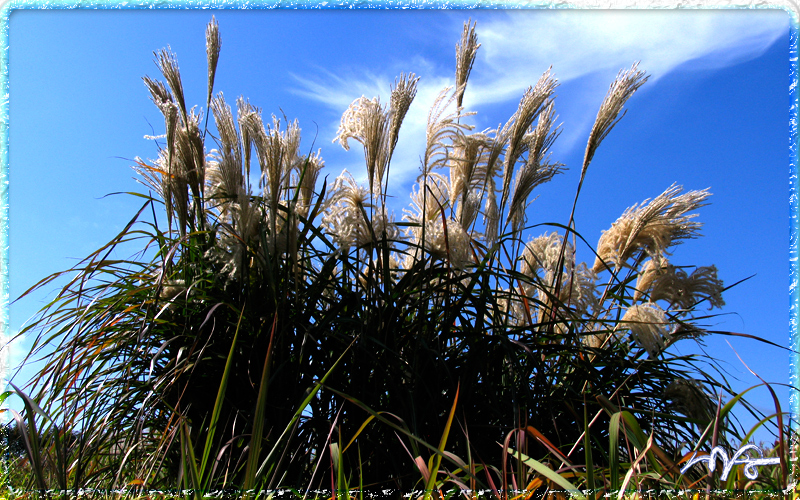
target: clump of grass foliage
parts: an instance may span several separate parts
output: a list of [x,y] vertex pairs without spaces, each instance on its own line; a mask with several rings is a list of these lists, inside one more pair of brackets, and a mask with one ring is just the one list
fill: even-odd
[[[341,498],[383,488],[437,496],[484,491],[497,498],[562,489],[579,496],[633,488],[706,487],[702,468],[679,474],[687,451],[707,445],[737,445],[747,437],[728,413],[739,397],[721,405],[712,394],[731,394],[709,358],[673,355],[668,346],[702,337],[708,309],[722,307],[723,285],[714,266],[688,268],[668,261],[670,247],[700,234],[696,214],[711,194],[668,185],[663,193],[630,208],[600,236],[592,265],[575,261],[579,235],[571,215],[566,223],[534,224],[525,213],[533,192],[564,169],[548,153],[559,134],[554,107],[557,82],[549,70],[523,94],[516,112],[498,129],[475,132],[461,103],[478,47],[474,24],[466,23],[458,46],[455,85],[442,90],[429,112],[420,175],[401,218],[387,210],[388,176],[403,120],[416,93],[418,77],[401,73],[387,103],[358,97],[343,114],[337,140],[343,147],[362,145],[369,180],[363,186],[345,172],[329,183],[321,153],[301,151],[299,123],[263,116],[261,110],[240,97],[233,108],[213,87],[221,43],[215,20],[207,28],[208,88],[205,105],[213,121],[187,106],[176,58],[168,49],[155,53],[163,79],[143,78],[149,93],[164,117],[164,138],[156,160],[137,159],[135,169],[151,194],[137,194],[144,204],[121,233],[72,269],[41,281],[37,289],[64,275],[70,281],[24,332],[34,338],[30,359],[44,357],[44,368],[24,393],[27,415],[15,417],[26,452],[17,464],[29,471],[21,488],[69,490],[191,490],[196,497],[210,490],[336,490]],[[589,136],[573,207],[578,205],[582,182],[600,145],[623,115],[626,102],[648,79],[635,63],[612,82]],[[786,488],[786,460],[776,474],[746,484]],[[116,249],[134,244],[141,251],[126,260],[114,257]],[[778,408],[779,436],[784,443],[782,415]]]

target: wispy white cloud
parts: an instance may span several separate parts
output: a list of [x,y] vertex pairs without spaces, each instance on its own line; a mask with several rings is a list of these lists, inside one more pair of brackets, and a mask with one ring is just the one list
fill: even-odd
[[532,83],[544,70],[553,64],[555,74],[562,82],[597,73],[606,74],[611,77],[619,70],[637,61],[657,80],[682,64],[694,60],[702,68],[720,68],[749,60],[760,55],[788,29],[789,15],[782,11],[576,11],[558,10],[554,11],[515,11],[491,18],[479,26],[478,32],[482,45],[478,60],[489,68],[473,84],[472,91],[475,96],[475,104],[498,102],[511,98]]
[[[446,76],[428,76],[419,83],[417,95],[405,117],[389,173],[391,184],[405,184],[416,178],[420,165],[419,157],[424,150],[428,112],[440,91],[445,87],[452,84]],[[380,77],[365,71],[361,77],[354,75],[343,77],[328,70],[322,70],[316,79],[292,75],[300,86],[294,89],[294,93],[319,102],[336,111],[343,113],[354,100],[362,96],[370,98],[379,97],[381,102],[388,105],[391,90],[395,76]],[[362,159],[353,165],[354,157],[360,154],[360,148],[356,143],[347,154],[348,170],[358,179],[366,180],[366,175]],[[323,125],[323,137],[330,141],[335,137],[339,126],[339,120]],[[423,66],[431,67],[423,62]]]
[[[652,83],[690,60],[694,69],[722,68],[752,59],[764,53],[789,27],[789,15],[782,11],[525,11],[516,10],[481,13],[472,17],[478,21],[477,32],[481,46],[464,101],[465,109],[500,103],[515,104],[527,87],[534,84],[550,65],[561,83],[581,79],[581,87],[568,103],[558,100],[556,109],[569,110],[572,124],[559,141],[562,148],[577,146],[590,127],[606,89],[620,69],[627,68],[636,60],[650,74]],[[342,113],[355,98],[380,96],[382,102],[388,102],[389,93],[400,64],[422,75],[417,96],[405,120],[391,170],[390,182],[404,184],[415,178],[419,170],[419,158],[424,149],[427,114],[441,88],[452,83],[453,52],[442,49],[442,61],[426,60],[417,55],[395,53],[384,68],[374,67],[341,75],[336,68],[321,69],[314,77],[293,75],[298,84],[294,92]],[[460,33],[462,21],[450,16],[447,20],[459,26],[441,27],[441,18],[436,19],[438,31]],[[322,126],[332,139],[339,121]]]
[[311,78],[292,73],[289,75],[300,85],[292,89],[293,93],[321,103],[335,110],[344,111],[354,99],[363,96],[373,96],[388,95],[388,84],[392,81],[382,76],[378,76],[366,69],[362,73],[350,75],[346,77],[325,68],[320,68],[317,74]]

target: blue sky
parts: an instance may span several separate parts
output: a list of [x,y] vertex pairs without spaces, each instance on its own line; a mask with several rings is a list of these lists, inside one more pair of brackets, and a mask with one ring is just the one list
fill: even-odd
[[[780,10],[675,11],[460,10],[378,11],[14,10],[9,22],[9,279],[11,300],[47,274],[66,269],[116,235],[140,206],[131,196],[103,196],[114,192],[142,190],[130,168],[133,157],[155,158],[157,149],[144,135],[163,133],[163,118],[150,101],[141,76],[158,76],[152,52],[169,45],[178,57],[188,103],[204,107],[206,92],[205,26],[213,13],[221,25],[222,51],[215,86],[230,102],[241,94],[269,114],[299,119],[305,150],[321,148],[331,180],[344,169],[363,177],[363,158],[357,147],[348,152],[332,142],[342,113],[355,98],[380,96],[387,103],[391,83],[403,71],[420,75],[419,92],[404,123],[389,177],[398,219],[419,170],[427,112],[437,93],[454,79],[454,46],[468,17],[476,22],[480,48],[465,96],[464,108],[478,112],[471,122],[480,130],[505,122],[514,111],[522,94],[549,66],[561,83],[555,105],[564,130],[553,149],[553,159],[568,165],[568,172],[536,190],[539,197],[529,208],[529,222],[567,222],[579,175],[586,139],[603,96],[617,72],[638,60],[652,78],[628,103],[628,113],[600,147],[589,170],[576,213],[576,229],[592,244],[628,206],[656,196],[675,182],[690,190],[711,187],[711,205],[700,210],[704,237],[678,246],[670,262],[681,265],[716,265],[726,285],[756,275],[725,294],[725,314],[709,321],[713,329],[747,333],[788,347],[790,341],[789,296],[790,65],[789,14]],[[726,338],[748,365],[766,381],[787,384],[790,376],[790,353],[746,339]],[[722,337],[705,339],[708,352],[720,358],[737,391],[757,384]],[[11,306],[8,334],[12,334],[56,293],[53,287]],[[773,412],[768,391],[761,389],[752,401],[766,412]],[[10,365],[18,363],[29,344],[23,340],[12,347]],[[789,389],[776,386],[784,410],[789,410]],[[14,380],[24,385],[34,371],[24,368]],[[578,248],[578,258],[591,262],[594,258],[587,248]]]

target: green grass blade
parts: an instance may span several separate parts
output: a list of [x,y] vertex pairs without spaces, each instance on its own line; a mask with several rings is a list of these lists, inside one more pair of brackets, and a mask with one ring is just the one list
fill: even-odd
[[29,433],[22,417],[15,410],[11,409],[12,415],[16,422],[21,435],[32,466],[35,479],[40,490],[45,490],[46,488],[41,460],[41,455],[39,451],[38,434],[34,427],[33,432]]
[[275,313],[271,330],[269,343],[262,372],[262,376],[260,381],[253,426],[253,433],[250,442],[250,448],[247,461],[244,485],[245,490],[252,489],[256,478],[261,448],[261,442],[263,433],[264,413],[265,413],[269,381],[270,364],[272,351],[274,344],[275,335],[278,324],[278,315]]
[[662,474],[663,472],[659,462],[656,459],[652,451],[654,444],[652,443],[652,439],[648,439],[645,435],[634,416],[628,411],[620,412],[626,424],[625,430],[628,436],[634,443],[634,445],[637,449],[642,450],[646,449],[647,453],[646,457],[657,474]]
[[195,457],[193,444],[191,440],[188,425],[185,420],[181,422],[180,430],[181,446],[187,451],[182,454],[184,469],[189,474],[191,481],[195,499],[200,500],[203,495],[203,489],[200,481],[201,477],[197,467],[196,457]]
[[609,460],[611,488],[612,493],[618,490],[620,485],[619,478],[619,429],[621,414],[618,412],[611,416],[609,427]]
[[429,499],[433,490],[441,463],[441,459],[444,454],[447,441],[455,413],[459,395],[460,383],[457,387],[455,396],[444,431],[441,437],[438,448],[438,453],[434,456],[433,463],[433,467],[430,468],[430,475],[426,486],[425,497]]
[[284,437],[288,434],[299,418],[306,407],[316,395],[327,379],[331,375],[355,342],[354,340],[325,374],[320,381],[316,383],[314,387],[309,393],[298,407],[294,415],[276,441],[273,447],[257,471],[257,475],[261,475],[268,465],[272,457],[277,450]]
[[582,494],[578,488],[545,465],[529,457],[521,452],[510,449],[507,449],[507,453],[522,460],[525,464],[533,469],[537,472],[553,482],[557,484],[569,492],[572,496],[581,500],[586,500],[586,497]]
[[584,419],[584,443],[586,464],[587,486],[589,493],[589,500],[595,500],[595,490],[594,469],[592,452],[588,421],[587,407],[584,403],[583,415]]
[[226,362],[213,410],[211,421],[209,426],[199,472],[199,476],[203,481],[204,488],[210,487],[211,475],[205,476],[206,469],[213,444],[213,440],[225,395],[229,378],[241,323],[246,308],[242,307],[237,326]]

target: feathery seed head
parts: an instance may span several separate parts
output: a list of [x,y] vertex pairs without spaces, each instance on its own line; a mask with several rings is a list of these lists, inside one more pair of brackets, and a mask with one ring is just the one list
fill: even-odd
[[238,198],[233,205],[233,209],[235,224],[235,229],[239,237],[239,244],[247,246],[253,238],[257,236],[260,225],[261,215],[258,205],[250,200],[249,192],[242,191],[238,194]]
[[399,80],[395,79],[395,86],[391,92],[389,114],[390,115],[388,154],[387,163],[390,161],[399,136],[399,130],[406,114],[417,93],[417,86],[419,79],[414,73],[405,75],[401,72]]
[[519,232],[524,225],[525,221],[525,212],[530,202],[529,197],[535,187],[542,184],[550,181],[556,174],[561,173],[561,164],[548,165],[548,164],[541,165],[536,162],[527,161],[518,172],[515,180],[513,194],[508,214],[507,221],[512,223],[512,227],[515,232]]
[[[411,198],[411,210],[405,209],[403,210],[405,214],[404,219],[421,225],[435,219],[440,218],[443,210],[448,206],[450,187],[447,178],[437,173],[431,173],[423,179],[425,181],[420,180],[412,189]],[[413,226],[412,230],[415,234],[422,229]]]
[[656,304],[649,302],[631,306],[626,312],[622,319],[615,329],[624,328],[630,330],[632,338],[640,347],[645,349],[651,358],[656,356],[665,349],[670,338],[666,328],[667,320],[665,312]]
[[432,255],[443,260],[448,260],[455,269],[463,269],[473,261],[470,245],[470,236],[458,222],[451,218],[446,218],[446,224],[440,216],[427,223],[425,235],[424,248]]
[[380,185],[388,156],[388,128],[389,124],[388,113],[383,110],[378,97],[370,100],[363,96],[354,100],[342,116],[340,126],[334,141],[340,143],[345,150],[349,150],[348,139],[354,139],[363,145],[370,189],[376,184]]
[[[230,106],[226,103],[221,91],[211,102],[211,108],[219,135],[219,144],[222,156],[232,156],[235,163],[241,165],[241,151],[240,140]],[[246,143],[244,147],[249,147]]]
[[552,232],[533,239],[527,243],[520,259],[522,262],[520,270],[522,274],[532,278],[541,270],[552,276],[556,271],[561,251],[562,245],[566,244],[564,268],[565,273],[572,270],[573,262],[572,257],[574,254],[572,244],[561,235],[556,232]]
[[619,72],[617,77],[611,85],[601,105],[589,137],[582,167],[581,180],[585,175],[588,166],[601,142],[625,114],[619,115],[628,99],[648,80],[649,76],[645,72],[638,69],[638,61],[628,70]]
[[530,202],[529,198],[534,188],[551,180],[556,175],[562,172],[563,165],[559,163],[551,164],[547,163],[547,159],[551,146],[560,133],[557,126],[553,131],[555,118],[552,99],[541,112],[536,128],[523,137],[524,148],[529,152],[527,161],[518,172],[515,180],[511,202],[508,213],[507,222],[511,222],[514,231],[519,231],[525,224],[525,212]]
[[160,81],[154,80],[147,76],[143,77],[143,79],[151,95],[151,99],[158,108],[164,112],[163,104],[174,103],[174,99],[164,83]]
[[206,169],[206,180],[208,197],[220,203],[227,204],[236,200],[245,189],[244,180],[241,169],[241,164],[237,162],[234,156],[230,155],[221,155],[214,151]]
[[166,102],[161,105],[161,110],[165,118],[165,122],[168,159],[167,165],[169,166],[175,153],[176,145],[176,134],[179,127],[178,106],[172,102]]
[[[576,266],[574,262],[574,252],[571,243],[558,233],[554,232],[533,239],[527,243],[519,260],[521,260],[520,272],[528,277],[531,284],[527,284],[526,291],[531,296],[534,290],[538,290],[539,300],[543,305],[539,309],[539,321],[545,321],[544,313],[552,309],[553,302],[557,299],[559,310],[564,314],[568,313],[570,316],[579,317],[595,306],[598,300],[596,294],[596,274],[583,263]],[[557,298],[553,289],[557,272],[561,272],[561,285]],[[559,263],[563,244],[567,246],[564,250],[565,260],[560,268]],[[566,331],[569,325],[562,325],[558,329]]]
[[697,268],[689,276],[684,270],[668,264],[655,278],[650,295],[650,300],[654,302],[658,300],[665,300],[673,307],[685,310],[691,309],[696,303],[702,300],[708,300],[710,309],[716,307],[721,308],[725,304],[722,298],[723,283],[717,276],[717,270],[715,266],[706,266]]
[[546,164],[552,145],[561,133],[560,125],[554,127],[556,119],[559,118],[555,114],[553,101],[551,99],[539,116],[538,122],[536,128],[531,132],[526,134],[522,139],[526,144],[526,148],[529,152],[528,162],[535,162],[541,165]]
[[298,200],[296,209],[298,214],[305,218],[308,214],[313,201],[312,198],[320,170],[324,167],[324,161],[321,156],[319,149],[318,152],[310,155],[306,159],[300,166],[298,189]]
[[599,301],[596,291],[596,274],[584,263],[580,263],[568,272],[562,273],[562,281],[557,298],[553,290],[554,271],[548,271],[543,281],[532,288],[537,288],[540,304],[538,318],[540,323],[545,322],[547,313],[552,313],[555,304],[557,313],[556,317],[563,319],[555,325],[556,330],[562,333],[569,332],[569,318],[581,319],[588,312],[595,308]]
[[345,170],[336,180],[332,188],[332,194],[328,204],[327,212],[322,219],[334,241],[341,250],[345,251],[354,246],[359,248],[369,246],[382,239],[385,232],[388,241],[395,240],[399,237],[399,231],[392,218],[387,216],[382,210],[373,211],[368,209],[372,208],[370,191],[358,185],[351,175]]
[[476,219],[480,209],[480,205],[481,197],[479,192],[473,189],[469,191],[467,195],[461,201],[458,206],[457,219],[466,232],[470,227]]
[[619,269],[638,250],[642,250],[652,258],[658,260],[662,258],[669,247],[679,243],[683,240],[697,237],[702,224],[691,220],[698,215],[691,212],[705,205],[704,201],[711,195],[708,190],[694,191],[679,195],[683,187],[673,185],[652,201],[646,200],[641,204],[628,208],[622,216],[614,223],[610,229],[603,232],[598,243],[597,256],[593,268],[596,273],[605,269],[604,261]]
[[173,54],[168,46],[167,48],[154,53],[156,57],[156,65],[165,78],[169,87],[177,102],[183,118],[187,118],[187,112],[177,59],[174,53]]
[[563,283],[560,291],[562,303],[567,305],[572,309],[575,316],[579,318],[596,307],[599,301],[596,291],[596,284],[597,276],[585,263],[581,262]]
[[222,168],[220,164],[221,160],[221,156],[217,150],[210,151],[210,159],[207,164],[205,177],[206,185],[205,193],[208,201],[213,201],[219,203],[217,206],[221,209],[225,201],[218,198],[224,198],[224,178]]
[[254,142],[254,138],[251,132],[253,125],[258,126],[258,122],[260,121],[260,117],[254,117],[250,115],[260,115],[261,110],[252,105],[241,96],[237,100],[237,120],[239,125],[240,141],[243,152],[243,159],[247,180],[250,176],[250,168],[252,148]]
[[189,115],[186,126],[176,130],[176,153],[180,158],[188,184],[193,194],[196,198],[200,199],[203,189],[205,170],[205,159],[204,142],[199,127],[200,116],[195,114],[193,109]]
[[[505,206],[508,197],[512,175],[516,162],[527,149],[530,144],[524,139],[533,123],[542,111],[551,107],[553,93],[558,85],[557,81],[550,73],[551,68],[548,68],[534,87],[529,87],[524,94],[515,113],[509,120],[503,128],[503,135],[508,137],[508,146],[505,153],[501,206]],[[550,120],[549,118],[543,124],[549,132]]]
[[269,193],[273,206],[276,206],[281,196],[281,188],[284,180],[289,174],[290,165],[284,163],[289,153],[285,150],[291,141],[287,139],[287,135],[281,131],[281,124],[279,119],[273,115],[272,124],[267,126],[263,133],[256,138],[256,144],[259,151],[259,158],[265,158],[262,164],[262,179],[266,176],[265,185],[269,187]]
[[282,185],[290,174],[289,170],[290,166],[285,164],[287,141],[280,127],[280,120],[273,115],[271,125],[265,127],[259,109],[240,117],[241,127],[247,129],[248,133],[256,147],[256,151],[261,171],[259,186],[264,189],[263,193],[268,200],[272,219],[277,221],[278,202],[282,193]]
[[210,102],[212,95],[217,65],[221,48],[221,42],[219,26],[213,15],[212,19],[207,26],[206,33],[206,47],[208,67],[208,101]]
[[[136,165],[132,166],[133,170],[142,178],[135,180],[144,185],[149,189],[151,189],[164,200],[164,194],[162,180],[163,177],[159,170],[164,170],[157,168],[162,166],[160,161],[150,161],[155,164],[156,168],[149,166],[141,157],[135,157],[134,162],[135,160]],[[164,154],[162,149],[160,155]]]
[[453,147],[449,157],[450,179],[451,186],[450,199],[451,206],[455,206],[457,201],[465,197],[471,186],[482,188],[485,177],[485,173],[480,164],[482,153],[488,144],[488,138],[483,132],[473,134],[460,134],[454,138]]
[[185,234],[186,225],[188,220],[188,214],[189,202],[187,173],[188,167],[184,162],[184,157],[179,154],[159,156],[166,164],[165,171],[169,174],[161,177],[164,184],[164,192],[168,194],[165,202],[171,205],[171,210],[168,210],[168,219],[170,219],[172,214],[177,213],[178,219],[178,226],[181,236]]
[[649,293],[656,278],[665,272],[669,263],[666,258],[656,259],[651,258],[644,263],[641,267],[638,274],[636,286],[636,290],[632,299],[635,301],[639,300],[645,294]]
[[435,169],[446,166],[449,159],[449,143],[456,142],[458,136],[466,130],[471,130],[475,127],[460,122],[460,118],[473,115],[474,112],[465,113],[457,105],[455,110],[448,114],[444,113],[455,101],[456,93],[452,92],[452,87],[446,87],[438,95],[428,114],[426,130],[426,147],[422,163],[422,172],[423,176]]
[[455,78],[457,93],[457,97],[456,102],[458,107],[462,106],[464,90],[473,66],[477,51],[481,44],[477,43],[477,36],[475,32],[476,23],[471,23],[471,19],[464,24],[461,40],[456,46],[456,73]]
[[498,238],[499,222],[500,216],[497,203],[496,194],[495,179],[493,176],[487,178],[486,191],[486,199],[484,215],[484,219],[487,243],[494,244]]

